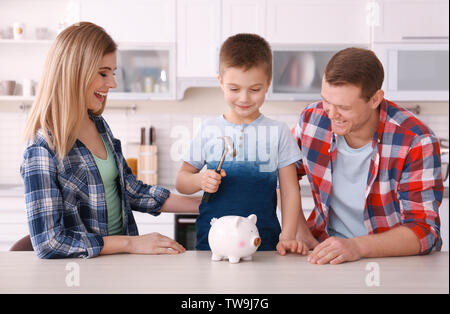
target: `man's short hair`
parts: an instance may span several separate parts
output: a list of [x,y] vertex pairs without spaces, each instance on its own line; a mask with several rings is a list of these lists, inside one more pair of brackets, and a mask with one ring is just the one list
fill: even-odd
[[240,33],[230,37],[223,43],[220,51],[219,62],[219,71],[220,75],[223,75],[225,69],[229,67],[243,68],[245,72],[251,68],[261,66],[264,71],[267,75],[268,80],[271,80],[272,74],[272,52],[269,43],[262,37],[255,34]]
[[324,73],[326,82],[332,85],[338,86],[348,84],[352,84],[361,87],[361,97],[367,101],[380,89],[381,89],[384,78],[384,72],[382,64],[373,51],[361,48],[348,48],[338,52],[331,58],[326,67]]

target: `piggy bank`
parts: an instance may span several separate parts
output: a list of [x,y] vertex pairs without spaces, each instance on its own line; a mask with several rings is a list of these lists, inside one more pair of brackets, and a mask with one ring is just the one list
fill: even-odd
[[218,219],[214,218],[210,221],[211,227],[208,236],[209,243],[212,253],[212,261],[219,261],[227,257],[230,263],[238,263],[242,257],[243,260],[251,260],[253,254],[261,243],[261,239],[256,226],[257,216],[252,214],[247,217],[235,216],[225,216]]

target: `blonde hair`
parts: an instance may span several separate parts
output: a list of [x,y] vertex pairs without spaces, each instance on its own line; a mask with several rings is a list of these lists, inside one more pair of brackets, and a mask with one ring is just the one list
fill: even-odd
[[[98,71],[103,56],[116,51],[117,45],[103,28],[88,22],[80,22],[68,27],[61,32],[51,46],[48,52],[36,97],[24,130],[24,137],[25,141],[34,139],[38,130],[42,129],[50,148],[55,150],[56,154],[60,159],[64,158],[76,142],[76,138],[82,121],[87,113],[86,92]],[[103,112],[106,100],[105,96],[102,107],[98,112],[93,112],[94,115],[99,115]]]

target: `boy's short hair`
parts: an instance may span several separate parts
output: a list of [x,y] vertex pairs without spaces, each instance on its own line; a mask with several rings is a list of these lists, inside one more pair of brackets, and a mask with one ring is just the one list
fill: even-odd
[[267,75],[268,80],[271,80],[272,76],[272,52],[269,44],[265,39],[260,36],[255,34],[242,33],[229,37],[222,45],[219,57],[219,72],[221,76],[223,75],[225,68],[230,67],[242,68],[246,71],[254,67],[261,66]]
[[361,97],[367,101],[374,95],[377,90],[381,89],[384,78],[384,72],[382,64],[373,51],[361,48],[347,48],[340,51],[331,58],[326,67],[324,73],[326,82],[331,85],[340,86],[338,85],[352,84],[361,87]]

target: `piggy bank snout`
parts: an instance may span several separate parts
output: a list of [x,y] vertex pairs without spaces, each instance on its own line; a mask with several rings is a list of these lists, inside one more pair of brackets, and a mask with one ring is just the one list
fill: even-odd
[[259,247],[261,243],[261,239],[260,237],[256,237],[255,239],[254,237],[253,244],[255,247]]

